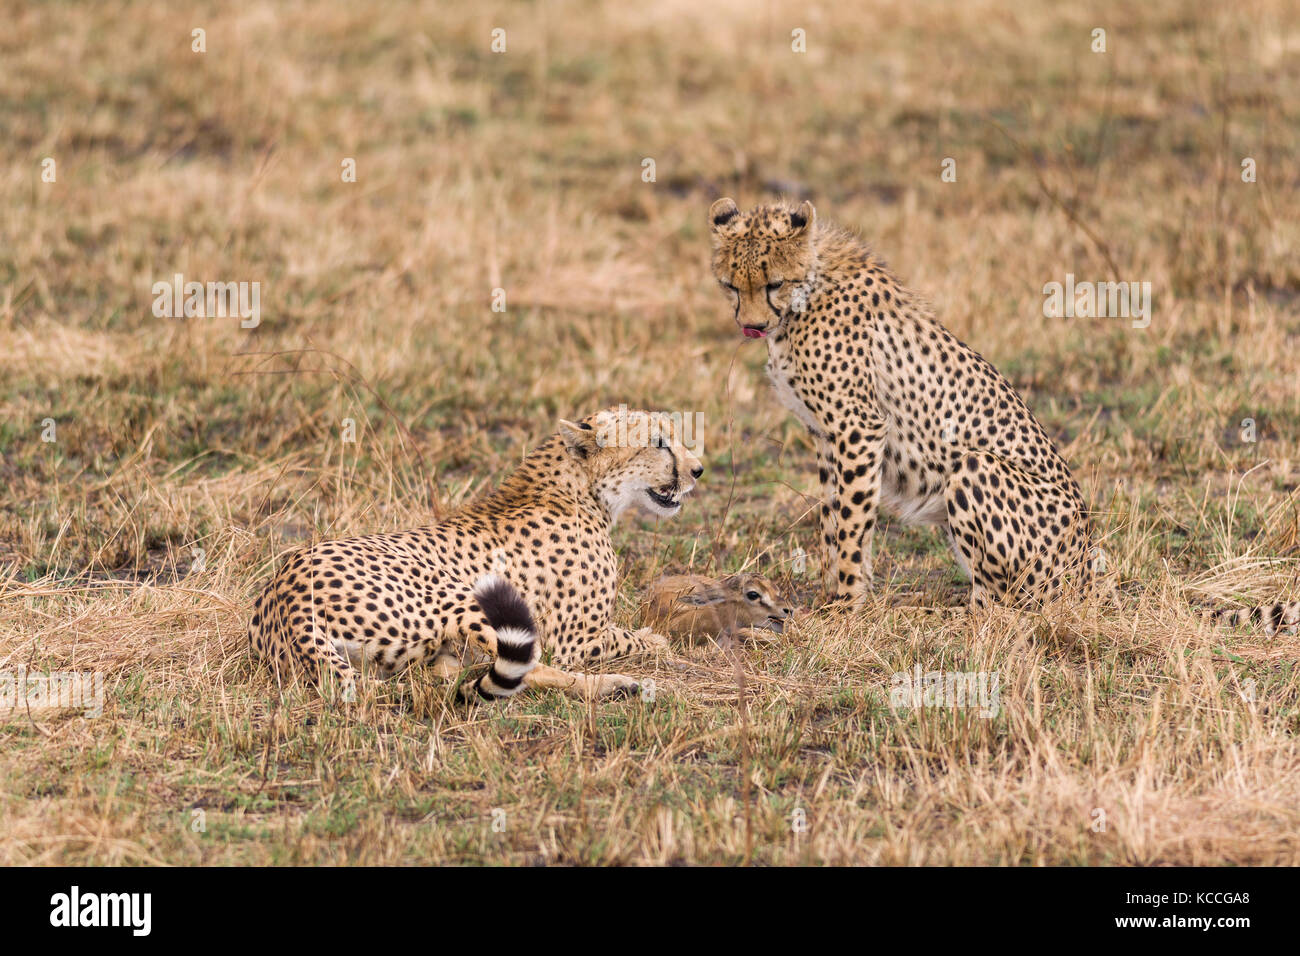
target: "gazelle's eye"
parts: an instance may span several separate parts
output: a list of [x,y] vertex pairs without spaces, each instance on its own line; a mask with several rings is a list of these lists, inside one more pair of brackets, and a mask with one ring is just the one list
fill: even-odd
[[767,284],[766,288],[770,292],[780,289],[784,284],[784,280],[777,280]]
[[758,601],[761,596],[756,590],[750,590],[745,594],[746,599],[750,601]]

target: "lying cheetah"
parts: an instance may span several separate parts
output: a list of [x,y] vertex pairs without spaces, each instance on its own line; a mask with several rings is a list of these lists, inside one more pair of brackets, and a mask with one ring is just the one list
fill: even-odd
[[[431,659],[438,676],[453,677],[477,655],[493,663],[474,686],[481,697],[510,697],[524,685],[598,696],[636,690],[636,682],[619,674],[593,675],[558,669],[666,647],[667,639],[646,629],[634,633],[611,625],[618,577],[609,528],[633,506],[660,516],[674,516],[704,470],[696,456],[680,443],[672,417],[620,408],[600,411],[577,423],[561,421],[559,431],[530,454],[497,491],[426,528],[318,543],[293,554],[256,600],[248,632],[252,656],[267,659],[278,669],[294,660],[316,679],[328,673],[343,688],[354,685],[360,668],[388,677],[419,661]],[[554,667],[538,663],[543,643],[551,651]]]
[[792,612],[769,581],[757,574],[739,573],[716,579],[698,575],[671,575],[656,581],[650,589],[645,620],[669,636],[695,643],[712,638],[724,643],[734,637],[755,638],[759,632],[782,634]]
[[[812,204],[759,206],[742,213],[732,199],[718,199],[709,210],[713,272],[732,302],[735,322],[746,337],[767,340],[769,373],[779,397],[814,436],[823,488],[821,523],[837,598],[855,603],[864,601],[872,573],[871,539],[881,504],[906,523],[943,526],[959,563],[970,576],[972,608],[996,601],[1042,600],[1066,587],[1087,588],[1093,581],[1091,525],[1081,490],[1056,446],[1011,384],[987,361],[941,326],[921,299],[901,284],[862,241],[840,228],[817,223]],[[1262,619],[1269,632],[1300,620],[1300,602],[1279,602],[1252,609],[1216,612],[1223,624]]]

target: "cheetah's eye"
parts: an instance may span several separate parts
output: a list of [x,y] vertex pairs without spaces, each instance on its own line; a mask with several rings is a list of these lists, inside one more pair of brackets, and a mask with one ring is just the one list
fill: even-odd
[[725,289],[733,293],[738,293],[739,292],[738,288],[728,281],[723,280],[719,280],[721,286]]
[[761,598],[760,593],[755,590],[751,590],[745,593],[746,599],[752,602],[757,601]]
[[776,291],[784,285],[784,280],[777,280],[767,284],[766,288],[770,292]]

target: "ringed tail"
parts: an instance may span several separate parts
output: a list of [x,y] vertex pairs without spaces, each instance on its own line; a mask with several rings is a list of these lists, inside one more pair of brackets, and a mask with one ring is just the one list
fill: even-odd
[[475,600],[495,632],[497,652],[489,671],[478,680],[475,686],[480,697],[491,700],[512,696],[522,687],[524,678],[536,665],[540,654],[540,645],[533,617],[521,593],[503,577],[493,574],[478,579],[473,590]]
[[1300,623],[1300,602],[1276,601],[1246,608],[1213,610],[1209,615],[1214,622],[1221,626],[1262,626],[1266,635],[1273,636],[1280,630],[1288,630],[1294,633]]

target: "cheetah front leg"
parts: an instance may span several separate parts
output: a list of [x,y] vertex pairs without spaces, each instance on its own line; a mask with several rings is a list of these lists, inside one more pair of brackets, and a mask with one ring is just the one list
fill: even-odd
[[837,518],[839,507],[836,492],[836,469],[832,444],[821,435],[816,436],[818,470],[822,493],[820,512],[820,526],[823,544],[822,578],[824,587],[828,592],[836,589],[835,575],[837,562]]
[[637,692],[639,682],[623,674],[589,674],[559,669],[611,658],[662,653],[668,649],[668,639],[647,627],[634,631],[610,625],[584,627],[559,627],[554,637],[554,661],[557,667],[538,666],[524,681],[530,685],[561,690],[577,697],[603,697],[619,694],[626,695]]
[[641,686],[634,678],[619,674],[590,674],[574,671],[566,671],[543,664],[538,664],[524,677],[524,683],[531,687],[559,690],[571,696],[582,698],[595,698],[615,696],[629,696],[638,692]]
[[857,605],[865,602],[870,586],[873,569],[871,543],[877,518],[881,486],[885,430],[883,422],[867,423],[863,422],[846,426],[840,430],[832,467],[835,485],[835,497],[831,503],[837,522],[835,538],[836,599]]

